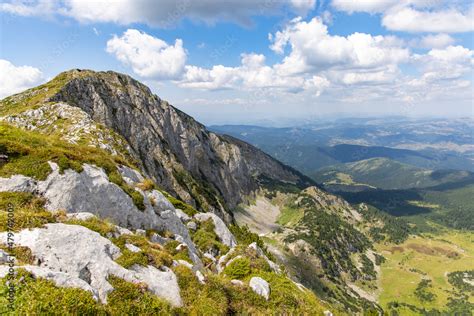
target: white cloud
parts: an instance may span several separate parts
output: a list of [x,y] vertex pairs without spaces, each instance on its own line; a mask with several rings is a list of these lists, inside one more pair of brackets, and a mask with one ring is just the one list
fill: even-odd
[[382,12],[396,4],[400,2],[399,0],[379,0],[373,1],[375,0],[332,0],[332,6],[338,10],[343,11],[350,13],[357,12],[362,12],[377,13]]
[[290,2],[292,6],[298,14],[305,15],[310,11],[314,9],[316,4],[316,0],[290,0]]
[[332,7],[337,10],[349,13],[358,12],[365,12],[373,14],[382,14],[382,25],[391,30],[417,33],[415,32],[447,33],[469,32],[474,30],[474,6],[472,4],[463,3],[458,1],[436,0],[380,0],[376,1],[366,0],[332,0]]
[[469,32],[474,30],[474,11],[472,6],[466,14],[454,9],[449,9],[433,11],[422,11],[409,7],[405,7],[405,8],[389,10],[382,18],[382,24],[388,29],[397,31],[416,32],[437,32],[446,33]]
[[443,48],[451,45],[454,44],[455,40],[450,35],[446,34],[437,34],[435,35],[427,35],[422,37],[417,44],[417,46],[430,49],[433,48]]
[[304,78],[291,78],[279,75],[274,68],[266,65],[264,55],[251,53],[253,54],[241,54],[241,65],[237,67],[226,67],[222,65],[216,65],[209,69],[193,66],[186,66],[186,72],[183,79],[177,83],[183,87],[211,90],[222,89],[246,89],[248,90],[266,88],[275,88],[290,91],[296,89],[301,89],[304,85]]
[[134,29],[128,29],[119,38],[116,34],[107,43],[107,52],[111,53],[120,61],[126,65],[131,66],[133,71],[140,76],[145,78],[162,79],[176,79],[180,78],[184,71],[187,55],[181,39],[176,39],[174,45],[170,45],[164,41]]
[[474,51],[461,46],[449,46],[443,49],[432,49],[427,54],[421,55],[416,55],[413,57],[414,61],[423,72],[421,77],[413,82],[424,82],[444,81],[448,80],[461,79],[462,76],[469,73],[474,68]]
[[332,68],[345,69],[365,69],[376,68],[399,63],[409,59],[409,49],[401,47],[402,42],[394,37],[374,36],[362,33],[355,33],[346,37],[330,35],[326,26],[317,17],[307,22],[297,18],[290,22],[284,30],[270,36],[272,43],[270,48],[276,52],[282,54],[287,46],[291,46],[291,51],[276,68],[282,73],[296,74]]
[[57,14],[70,17],[84,23],[103,22],[110,22],[123,25],[128,25],[134,23],[143,23],[154,26],[168,27],[176,24],[184,18],[212,24],[222,20],[236,22],[242,24],[250,24],[252,16],[261,15],[272,15],[280,13],[288,8],[296,13],[304,15],[314,7],[316,0],[297,0],[275,1],[263,0],[259,1],[249,0],[202,0],[198,1],[192,0],[162,0],[158,2],[154,0],[143,0],[139,1],[133,0],[65,0],[61,1],[45,0],[22,0],[6,2],[0,5],[0,11],[26,16],[37,15],[48,15]]
[[0,99],[5,97],[22,91],[37,85],[43,81],[43,77],[42,73],[39,69],[29,66],[15,66],[10,62],[4,59],[0,59]]

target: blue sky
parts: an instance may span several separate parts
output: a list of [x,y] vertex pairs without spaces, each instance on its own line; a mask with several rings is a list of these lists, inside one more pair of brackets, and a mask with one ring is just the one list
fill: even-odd
[[301,0],[281,1],[261,0],[192,1],[188,0],[134,1],[40,0],[36,1],[0,1],[1,28],[0,33],[0,98],[12,94],[50,79],[60,72],[73,68],[117,71],[129,74],[150,86],[156,94],[207,124],[232,123],[257,123],[264,120],[309,119],[330,116],[396,115],[415,116],[473,116],[473,7],[470,1],[383,0],[375,1],[334,0],[330,1]]

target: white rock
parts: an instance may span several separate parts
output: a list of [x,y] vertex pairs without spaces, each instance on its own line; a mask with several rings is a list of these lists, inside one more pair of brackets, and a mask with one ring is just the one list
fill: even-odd
[[[21,268],[26,270],[31,273],[36,277],[40,277],[54,282],[56,286],[60,287],[73,288],[79,288],[84,290],[90,292],[95,300],[99,300],[98,299],[97,291],[90,285],[85,281],[77,277],[72,276],[69,274],[64,272],[54,271],[47,268],[35,266],[27,265],[22,266],[18,266],[14,267],[16,269]],[[8,270],[9,270],[7,266],[0,266],[0,278],[4,277],[8,274]]]
[[66,214],[67,218],[70,219],[74,219],[86,221],[87,220],[96,217],[95,215],[89,212],[78,212],[76,213],[70,213]]
[[121,227],[116,225],[115,228],[116,231],[118,236],[117,237],[121,236],[122,235],[132,235],[133,233],[129,229]]
[[36,181],[31,178],[20,175],[14,175],[9,178],[0,178],[0,192],[28,192],[33,193],[36,189],[37,185]]
[[188,229],[193,230],[191,231],[196,231],[197,229],[197,224],[195,222],[191,221],[189,221],[186,225]]
[[9,254],[4,251],[5,250],[0,249],[0,264],[2,264],[7,263],[9,258]]
[[214,230],[217,236],[218,236],[222,243],[230,247],[235,247],[237,244],[235,237],[233,235],[222,220],[216,215],[212,213],[199,213],[195,215],[193,217],[202,222],[211,219],[213,220],[215,228]]
[[333,313],[328,310],[327,310],[323,312],[324,316],[333,316]]
[[238,255],[234,257],[228,261],[227,262],[225,265],[225,267],[229,266],[230,264],[236,260],[244,258],[240,255]]
[[146,236],[146,231],[142,229],[136,229],[135,234],[139,235],[140,236]]
[[259,277],[252,277],[250,280],[249,285],[252,290],[259,295],[263,297],[267,300],[269,299],[270,291],[270,287],[267,281]]
[[172,203],[160,192],[156,190],[152,190],[151,192],[147,192],[147,195],[148,199],[153,199],[154,201],[154,208],[158,213],[169,210],[173,210],[174,211],[175,209]]
[[[59,223],[55,224],[46,224],[44,228],[37,228],[30,230],[23,230],[15,235],[16,244],[29,247],[34,255],[39,261],[42,275],[49,277],[60,284],[75,286],[84,288],[87,283],[102,302],[106,302],[107,296],[113,289],[107,278],[112,275],[130,282],[145,282],[153,293],[169,301],[173,304],[178,304],[179,291],[174,273],[170,270],[160,271],[152,267],[136,267],[132,270],[125,269],[114,261],[121,255],[120,249],[109,240],[90,230],[80,225],[69,225]],[[0,242],[6,241],[7,233],[0,233]],[[59,272],[67,274],[67,276],[56,274]],[[84,281],[80,283],[77,279]],[[52,274],[48,274],[50,270]]]
[[143,177],[138,171],[123,165],[118,165],[118,170],[122,177],[126,183],[132,186],[137,183],[144,181]]
[[161,244],[159,245],[164,245],[171,240],[171,239],[160,236],[159,234],[153,233],[152,235],[151,233],[150,240],[151,242]]
[[132,244],[127,243],[126,242],[125,247],[132,252],[136,253],[141,252],[141,249],[138,247]]
[[193,269],[193,265],[187,261],[185,260],[179,259],[178,261],[177,259],[177,264],[180,265],[186,266],[188,268],[192,270]]
[[183,223],[189,222],[191,219],[191,217],[185,213],[180,209],[175,209],[175,212],[178,217]]
[[205,284],[205,278],[201,271],[199,270],[198,269],[195,273],[198,280],[201,284]]
[[232,284],[236,286],[244,286],[244,283],[243,282],[239,280],[234,279],[230,281],[231,283]]
[[258,246],[256,242],[253,242],[247,247],[255,250],[258,256],[264,258],[269,265],[272,270],[277,273],[281,273],[281,270],[279,266],[268,258],[260,247]]
[[[154,190],[144,195],[145,211],[138,210],[130,196],[114,183],[110,182],[104,170],[92,165],[84,164],[82,173],[78,173],[71,169],[65,170],[61,175],[57,163],[49,162],[52,171],[45,181],[39,181],[36,188],[36,192],[47,199],[46,208],[51,211],[64,210],[69,213],[89,212],[101,218],[107,218],[119,226],[134,229],[150,229],[160,231],[167,231],[183,236],[183,242],[188,245],[189,256],[195,264],[202,265],[197,250],[192,242],[188,230],[176,214],[173,205],[158,191]],[[10,178],[3,181],[5,189],[20,188],[29,190],[28,185],[12,186]],[[15,180],[14,183],[33,183],[30,179],[19,175],[21,181]],[[152,206],[148,196],[153,196],[157,203]]]
[[133,265],[130,269],[138,273],[136,275],[139,281],[146,283],[148,285],[148,289],[156,295],[166,300],[170,303],[175,307],[179,307],[182,306],[182,302],[180,294],[180,291],[176,276],[172,270],[166,267],[162,267],[164,271],[161,271],[152,266],[145,267],[137,265]]
[[187,244],[183,243],[179,244],[175,249],[177,251],[181,251],[186,248],[187,248]]
[[235,248],[231,248],[226,254],[220,257],[216,266],[218,273],[221,273],[224,269],[225,267],[224,262],[235,252]]
[[204,252],[204,257],[208,258],[209,259],[214,262],[218,261],[217,260],[213,255],[207,252],[205,254]]

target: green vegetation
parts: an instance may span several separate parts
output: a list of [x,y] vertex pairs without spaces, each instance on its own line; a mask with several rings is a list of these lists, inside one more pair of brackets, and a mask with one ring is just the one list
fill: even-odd
[[45,180],[51,171],[48,161],[56,162],[60,168],[60,173],[69,168],[81,173],[83,163],[88,163],[103,168],[109,177],[110,181],[118,185],[131,197],[135,204],[140,210],[144,210],[143,196],[127,184],[125,182],[117,170],[117,164],[126,165],[132,167],[125,159],[119,156],[112,156],[104,150],[85,145],[70,144],[61,140],[56,136],[49,136],[26,131],[2,123],[0,126],[0,154],[8,155],[8,162],[0,166],[0,177],[8,177],[16,174],[20,174],[34,178],[38,180]]
[[452,272],[448,274],[448,280],[450,284],[451,284],[459,290],[464,292],[466,293],[470,293],[473,297],[474,295],[474,270],[469,270],[471,271],[458,271]]
[[[141,265],[143,266],[152,265],[158,268],[162,266],[171,266],[173,259],[171,255],[160,245],[149,242],[146,237],[137,235],[121,235],[120,237],[112,239],[112,242],[120,248],[122,252],[121,256],[115,261],[126,268],[128,268],[135,264]],[[132,252],[124,245],[131,244],[141,249],[141,252]]]
[[437,296],[429,291],[432,286],[432,281],[427,279],[422,279],[418,284],[414,292],[416,297],[421,301],[424,302],[433,302],[435,298]]
[[229,225],[229,229],[237,240],[238,244],[243,246],[247,246],[255,242],[259,248],[261,248],[265,254],[270,260],[275,261],[274,256],[268,251],[264,241],[260,238],[258,234],[251,232],[247,225],[243,226],[235,225]]
[[404,242],[398,245],[388,244],[378,244],[376,248],[387,259],[381,265],[381,275],[380,282],[381,292],[379,301],[383,308],[389,312],[393,310],[398,311],[401,316],[408,312],[418,314],[428,315],[428,312],[451,315],[470,315],[466,311],[472,310],[474,303],[474,297],[464,286],[469,284],[463,281],[465,271],[471,271],[474,258],[473,233],[450,230],[446,230],[436,235],[411,236]]
[[105,315],[103,307],[93,299],[91,293],[77,288],[64,288],[56,287],[53,282],[38,278],[33,277],[30,273],[18,268],[16,277],[12,280],[15,290],[14,311],[8,310],[8,294],[7,277],[0,279],[0,314],[5,315],[89,315]]
[[160,190],[161,193],[172,203],[174,207],[183,210],[187,215],[192,216],[196,215],[195,214],[199,213],[197,210],[190,205],[172,196],[168,193],[166,191]]
[[109,315],[171,315],[173,310],[169,304],[151,293],[147,291],[146,285],[142,284],[135,284],[127,282],[119,278],[111,276],[108,280],[115,289],[108,295],[107,304],[104,308]]
[[233,279],[241,279],[246,276],[250,274],[251,271],[250,266],[250,261],[248,258],[242,257],[244,258],[238,258],[229,263],[224,270],[224,274],[229,277]]
[[[324,310],[329,309],[329,307],[323,305],[310,291],[304,290],[300,290],[294,283],[284,276],[273,273],[262,271],[255,271],[255,274],[249,275],[244,279],[244,286],[238,286],[230,283],[230,279],[222,276],[210,275],[209,274],[205,285],[200,284],[195,277],[190,269],[183,266],[177,266],[175,270],[181,290],[181,294],[185,305],[184,312],[191,315],[232,315],[236,314],[255,315],[269,315],[273,314],[277,311],[284,311],[289,315],[321,315]],[[269,282],[271,289],[270,299],[268,301],[253,292],[246,284],[252,275],[257,275],[263,278]]]
[[433,171],[417,167],[390,159],[384,158],[372,158],[343,164],[338,164],[323,168],[314,174],[314,179],[318,181],[327,184],[355,185],[359,185],[388,190],[392,189],[421,188],[426,188],[459,181],[464,181],[474,176],[468,172],[464,171],[445,170]]
[[221,254],[225,254],[229,251],[229,247],[228,247],[220,242],[218,237],[214,231],[214,223],[212,219],[199,223],[198,229],[192,235],[192,239],[196,246],[200,250],[204,253],[210,251],[211,253],[216,251]]
[[0,231],[6,231],[8,227],[8,213],[7,209],[9,204],[11,203],[13,207],[14,213],[13,227],[15,232],[27,228],[43,227],[44,224],[56,222],[65,217],[64,212],[60,212],[52,213],[44,209],[45,200],[41,198],[33,196],[33,194],[20,192],[0,192]]
[[70,219],[69,219],[63,222],[66,224],[75,225],[80,225],[86,227],[91,230],[97,232],[101,235],[105,237],[109,234],[115,232],[115,225],[106,220],[102,220],[97,218],[98,217],[92,217],[86,220]]
[[15,246],[10,249],[7,245],[0,244],[0,249],[2,249],[8,253],[10,255],[15,257],[15,264],[18,265],[29,265],[34,263],[35,262],[35,258],[31,251],[31,249],[25,246]]

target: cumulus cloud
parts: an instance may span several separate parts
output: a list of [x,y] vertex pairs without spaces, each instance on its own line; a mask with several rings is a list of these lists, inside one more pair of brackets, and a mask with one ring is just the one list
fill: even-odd
[[382,24],[388,29],[397,31],[416,32],[441,32],[446,33],[469,32],[474,30],[474,12],[473,7],[469,8],[467,15],[454,9],[450,9],[433,11],[422,11],[409,7],[404,7],[406,8],[389,10],[382,18]]
[[5,97],[22,91],[37,85],[43,81],[43,77],[42,73],[39,69],[29,66],[16,66],[7,60],[0,59],[0,99]]
[[[281,73],[294,74],[318,71],[330,69],[339,70],[367,71],[367,69],[376,69],[380,72],[381,68],[392,67],[397,64],[408,60],[410,53],[408,49],[401,46],[402,42],[394,37],[374,36],[362,33],[355,33],[346,37],[330,35],[327,28],[320,19],[314,18],[307,22],[297,17],[285,29],[270,36],[272,43],[270,48],[276,52],[282,54],[287,46],[291,48],[290,52],[276,68]],[[352,76],[354,82],[363,76]]]
[[417,46],[430,49],[433,48],[444,48],[451,45],[455,42],[454,38],[447,34],[437,34],[433,35],[427,35],[422,37],[417,44]]
[[332,0],[332,7],[337,10],[349,13],[358,12],[365,12],[373,14],[382,13],[382,25],[391,30],[417,33],[415,32],[447,33],[469,32],[474,30],[474,7],[472,4],[468,5],[456,2],[437,0],[382,0],[378,1],[360,0]]
[[221,20],[236,22],[242,24],[250,24],[252,16],[261,15],[271,15],[280,13],[284,10],[289,9],[303,15],[313,8],[316,0],[259,1],[249,0],[202,0],[198,1],[190,0],[162,0],[158,2],[153,0],[143,0],[139,1],[129,0],[65,0],[61,1],[45,0],[21,0],[19,1],[10,1],[0,5],[0,10],[9,13],[27,16],[32,15],[47,15],[56,14],[70,17],[84,23],[109,22],[125,25],[136,23],[143,23],[154,26],[168,27],[175,24],[184,18],[188,18],[192,20],[211,24]]
[[129,29],[120,36],[115,35],[107,43],[107,52],[114,55],[117,59],[126,65],[129,65],[135,73],[144,78],[163,79],[176,79],[180,78],[184,71],[187,55],[181,39],[176,39],[174,45],[166,43],[165,41],[134,29]]

